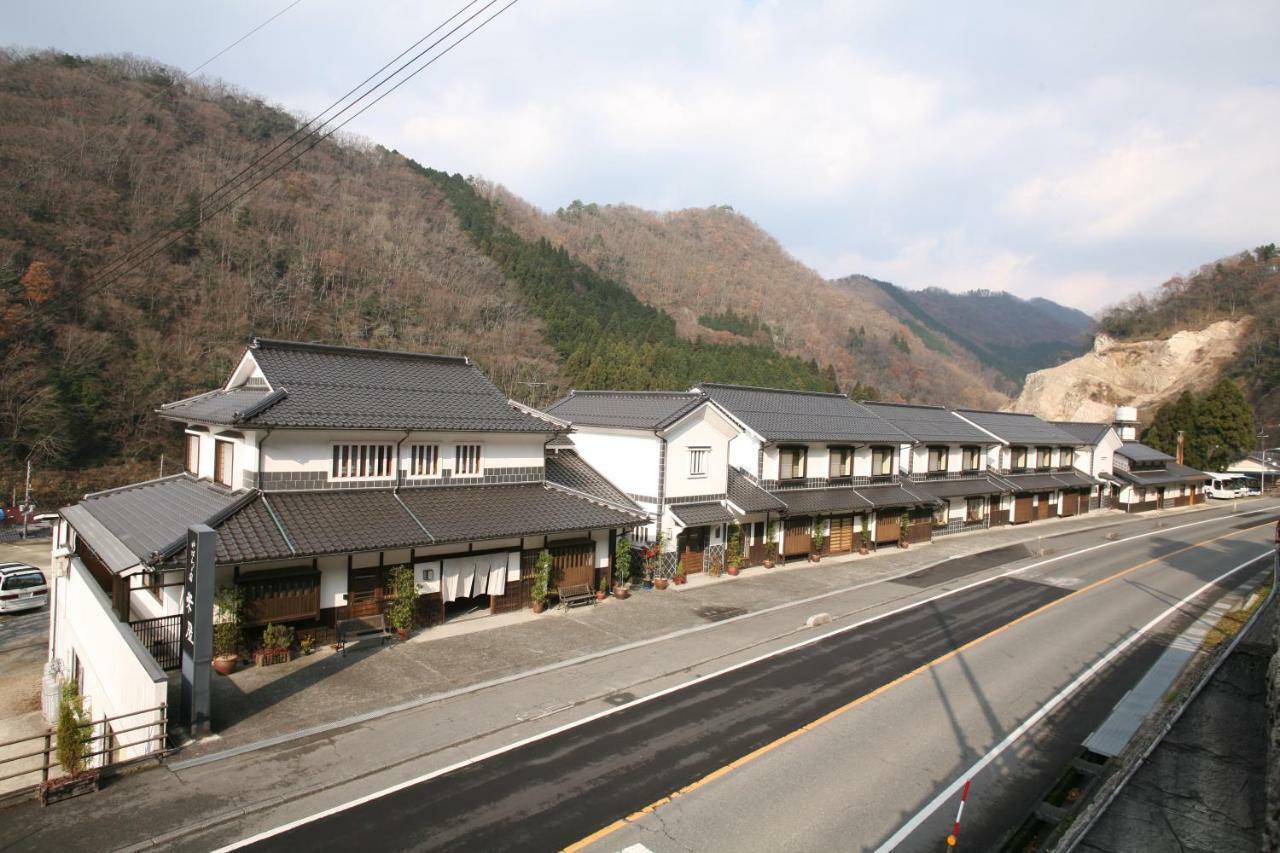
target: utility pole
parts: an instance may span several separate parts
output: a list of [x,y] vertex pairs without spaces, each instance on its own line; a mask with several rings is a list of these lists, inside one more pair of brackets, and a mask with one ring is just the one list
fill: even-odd
[[22,516],[22,539],[26,540],[28,532],[28,521],[30,514],[30,491],[31,469],[31,454],[29,454],[26,460],[25,485],[24,502],[21,508]]

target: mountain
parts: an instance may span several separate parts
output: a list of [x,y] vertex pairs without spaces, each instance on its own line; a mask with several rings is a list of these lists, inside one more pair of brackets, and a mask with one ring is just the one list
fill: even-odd
[[528,240],[544,240],[573,254],[604,275],[623,284],[647,304],[671,313],[681,336],[709,341],[767,341],[783,352],[832,366],[841,387],[857,396],[881,395],[889,399],[994,406],[1008,402],[993,386],[999,378],[963,349],[937,347],[929,329],[882,308],[877,294],[867,294],[829,282],[790,255],[758,225],[725,205],[660,213],[625,205],[602,205],[578,201],[552,212],[541,211],[497,185],[486,185],[485,192],[498,209],[500,220]]
[[[545,241],[527,240],[497,221],[496,210],[471,181],[431,170],[363,139],[332,137],[216,217],[218,205],[201,199],[299,126],[298,118],[225,85],[191,81],[159,64],[131,57],[96,58],[0,51],[0,277],[0,493],[21,492],[23,461],[35,458],[35,497],[46,508],[84,491],[175,469],[178,436],[152,413],[158,404],[209,388],[226,376],[250,334],[378,347],[469,354],[507,394],[541,405],[571,387],[684,387],[707,378],[831,391],[837,383],[830,365],[797,347],[785,354],[769,340],[693,340],[663,308],[645,304],[624,286]],[[159,229],[174,227],[178,237],[136,269],[113,281],[112,266]]]
[[957,345],[1002,378],[1001,388],[1016,394],[1028,373],[1058,364],[1089,351],[1094,323],[1087,313],[1041,298],[1023,299],[1010,293],[985,290],[956,293],[934,287],[914,291],[864,276],[851,276],[836,282],[844,286],[879,290],[888,298],[880,304],[926,340],[932,334],[936,346],[947,346],[938,337]]
[[1205,265],[1189,276],[1173,278],[1149,294],[1141,294],[1103,313],[1098,322],[1098,334],[1093,351],[1056,367],[1031,374],[1015,406],[1045,416],[1061,418],[1103,416],[1116,404],[1137,405],[1144,420],[1184,392],[1205,392],[1225,378],[1238,382],[1259,423],[1268,424],[1280,421],[1280,260],[1273,244]]

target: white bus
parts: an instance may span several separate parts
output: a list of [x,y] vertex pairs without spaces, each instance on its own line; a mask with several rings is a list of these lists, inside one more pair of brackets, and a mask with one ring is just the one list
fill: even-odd
[[1248,496],[1249,492],[1248,483],[1245,477],[1232,474],[1216,474],[1209,483],[1208,493],[1210,497],[1220,499],[1231,499]]

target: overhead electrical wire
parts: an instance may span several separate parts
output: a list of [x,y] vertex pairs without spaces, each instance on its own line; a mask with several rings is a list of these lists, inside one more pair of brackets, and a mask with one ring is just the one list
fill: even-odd
[[[274,158],[283,146],[289,145],[287,150],[291,150],[302,141],[297,138],[301,135],[306,136],[320,129],[379,87],[405,67],[401,66],[345,108],[310,130],[311,126],[388,68],[452,21],[480,0],[471,0],[460,9],[355,86],[319,113],[297,128],[291,133],[260,153],[237,173],[223,182],[199,199],[198,203],[202,209],[211,203],[218,196],[266,161]],[[162,240],[177,232],[186,232],[185,228],[175,226],[157,232],[147,239],[131,248],[123,255],[110,262],[97,272],[98,278],[109,277]],[[456,28],[405,64],[411,64],[456,30]],[[497,0],[490,0],[489,6]]]
[[[520,1],[511,0],[392,85],[335,126],[325,129],[329,124],[361,103],[497,3],[492,0],[361,94],[340,110],[299,138],[298,133],[332,110],[375,77],[478,2],[472,0],[458,11],[387,63],[310,121],[260,155],[250,164],[200,200],[201,208],[221,194],[236,193],[229,199],[221,199],[213,210],[201,210],[200,222],[189,228],[175,227],[161,233],[130,252],[126,263],[113,262],[100,274],[101,280],[87,295],[95,295],[123,278],[169,247],[206,221],[230,208],[265,182],[289,166],[471,37]],[[300,146],[306,147],[289,157],[289,153]],[[286,149],[280,150],[290,139],[294,140]]]

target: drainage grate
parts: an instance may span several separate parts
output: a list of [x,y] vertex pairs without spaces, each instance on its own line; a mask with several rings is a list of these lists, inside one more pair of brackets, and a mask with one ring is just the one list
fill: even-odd
[[694,611],[696,615],[708,621],[715,622],[743,615],[747,612],[744,608],[737,607],[708,605],[699,608]]

